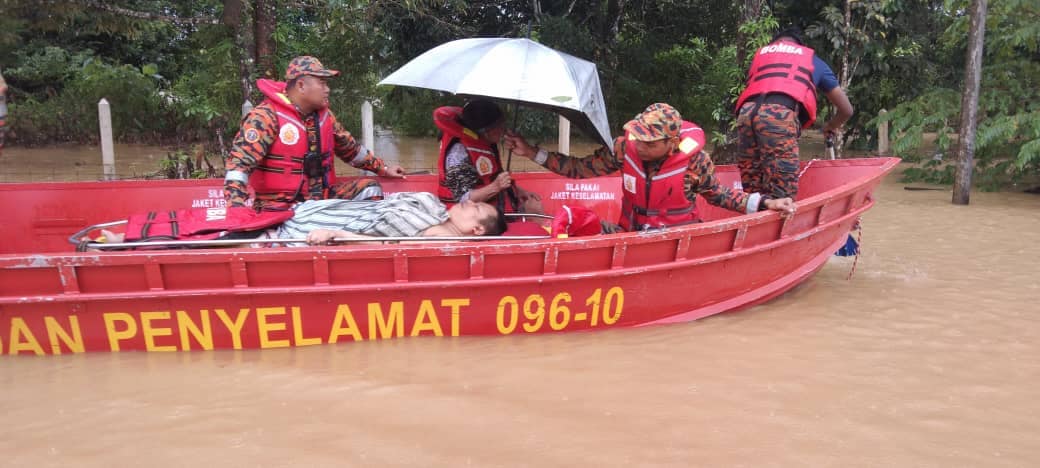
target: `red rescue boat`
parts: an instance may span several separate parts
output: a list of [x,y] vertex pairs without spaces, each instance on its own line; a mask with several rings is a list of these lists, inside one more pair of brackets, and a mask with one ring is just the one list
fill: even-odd
[[[897,166],[897,158],[811,161],[802,173],[798,213],[786,222],[773,212],[742,215],[702,204],[698,210],[707,222],[656,231],[563,239],[527,240],[497,239],[484,241],[290,248],[224,248],[99,252],[75,252],[67,238],[85,226],[120,219],[137,212],[223,205],[220,180],[0,184],[0,195],[10,212],[0,223],[0,355],[57,354],[91,351],[164,351],[287,347],[413,336],[498,335],[579,331],[687,321],[760,303],[787,291],[820,269],[843,242],[860,215],[873,205],[872,192],[883,176]],[[515,176],[521,186],[540,193],[550,214],[564,203],[585,205],[611,221],[619,216],[621,186],[617,176],[573,181],[546,173],[526,173]],[[388,191],[429,191],[435,189],[435,176],[415,176],[384,184]],[[719,167],[719,179],[730,185],[740,178],[733,167]]]

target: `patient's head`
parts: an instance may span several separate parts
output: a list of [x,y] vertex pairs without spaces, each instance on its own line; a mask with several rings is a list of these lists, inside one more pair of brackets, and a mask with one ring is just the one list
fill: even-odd
[[488,203],[465,200],[451,207],[448,212],[450,221],[465,235],[499,235],[506,230],[505,216],[494,206]]

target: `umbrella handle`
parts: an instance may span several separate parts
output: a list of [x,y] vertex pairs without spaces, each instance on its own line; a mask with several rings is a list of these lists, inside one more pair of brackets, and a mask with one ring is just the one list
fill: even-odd
[[[515,131],[518,125],[519,109],[519,103],[514,103],[514,119],[512,127]],[[512,151],[511,147],[508,152],[507,157],[506,171],[510,172],[511,167]]]

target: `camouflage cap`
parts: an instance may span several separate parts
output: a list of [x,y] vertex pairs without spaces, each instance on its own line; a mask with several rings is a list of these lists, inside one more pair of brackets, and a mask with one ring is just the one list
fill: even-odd
[[653,141],[677,137],[682,125],[682,118],[678,111],[670,105],[665,103],[656,103],[649,106],[640,114],[624,125],[624,129],[628,134],[630,139],[642,141]]
[[320,77],[332,77],[337,76],[341,73],[336,70],[326,69],[319,60],[311,56],[298,56],[291,61],[286,70],[285,77],[287,81],[306,75],[310,75]]

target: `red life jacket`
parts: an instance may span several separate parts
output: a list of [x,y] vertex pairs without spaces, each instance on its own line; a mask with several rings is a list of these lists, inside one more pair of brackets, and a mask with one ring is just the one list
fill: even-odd
[[[439,170],[437,194],[441,201],[450,206],[458,201],[452,193],[446,182],[447,169],[446,171],[447,154],[451,146],[457,142],[464,146],[471,164],[478,170],[479,180],[477,188],[489,185],[503,170],[497,147],[482,140],[476,132],[463,126],[460,122],[462,107],[444,106],[434,110],[433,117],[434,123],[442,133],[440,144],[438,166]],[[510,196],[505,196],[504,212],[516,212]],[[494,204],[497,200],[497,195],[487,202]]]
[[292,210],[278,211],[257,211],[250,207],[220,207],[218,208],[195,208],[137,214],[128,218],[125,240],[129,242],[156,240],[211,240],[232,232],[245,232],[262,230],[282,223],[292,217]]
[[816,89],[813,79],[814,63],[813,65],[814,49],[792,42],[782,40],[767,45],[759,49],[754,56],[749,73],[748,85],[738,99],[736,106],[738,112],[742,105],[753,96],[771,93],[782,93],[789,96],[801,105],[806,117],[803,128],[808,128],[815,122],[817,114]]
[[[308,188],[308,179],[304,173],[304,161],[309,149],[307,130],[295,107],[284,93],[286,83],[262,79],[257,82],[259,90],[268,98],[263,103],[269,103],[276,112],[278,131],[276,138],[265,157],[258,161],[258,165],[252,172],[249,179],[249,184],[255,191],[258,199],[265,199],[282,192],[297,193],[305,193]],[[326,189],[335,178],[334,163],[332,152],[334,144],[333,123],[328,109],[321,109],[317,115],[319,141],[318,154],[320,159],[323,184]]]
[[683,121],[679,137],[679,144],[676,151],[664,160],[656,174],[648,179],[646,175],[643,162],[638,157],[635,146],[635,140],[628,134],[624,149],[622,173],[623,191],[622,213],[619,225],[627,231],[638,230],[647,226],[656,228],[699,221],[695,203],[686,198],[683,185],[686,172],[692,157],[702,150],[706,141],[704,131],[693,122]]

